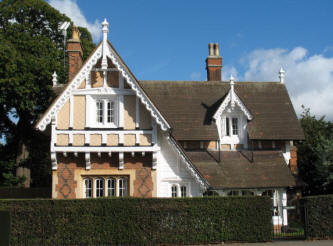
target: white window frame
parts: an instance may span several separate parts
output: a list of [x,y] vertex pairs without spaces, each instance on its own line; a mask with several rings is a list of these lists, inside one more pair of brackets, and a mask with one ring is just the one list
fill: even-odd
[[[87,101],[87,112],[86,112],[88,117],[87,122],[87,126],[95,128],[118,128],[119,122],[118,123],[119,102],[119,98],[116,96],[88,96],[90,97]],[[102,122],[98,122],[97,117],[98,119],[98,113],[97,102],[99,102],[100,100],[103,104],[103,111]],[[107,122],[108,120],[108,104],[109,102],[113,102],[113,122]]]
[[[117,193],[117,179],[112,177],[106,179],[107,193],[107,197],[116,197]],[[111,185],[108,184],[110,183]],[[113,186],[114,184],[114,188]]]
[[[188,189],[186,185],[181,185],[180,188],[180,197],[185,198],[183,197],[188,197]],[[185,188],[185,196],[183,193],[183,188]]]
[[172,185],[171,186],[171,197],[173,198],[177,198],[178,196],[178,185],[174,184]]
[[[95,179],[95,197],[97,198],[101,197],[105,197],[105,179],[100,177],[99,177]],[[98,186],[99,181],[102,181],[103,183],[102,188],[99,184]],[[101,196],[99,195],[98,195],[102,189],[102,191],[103,191]]]
[[121,197],[127,197],[128,195],[128,178],[126,177],[120,177],[116,180],[118,180],[118,196]]
[[[181,182],[182,183],[170,183],[169,186],[169,193],[171,198],[179,198],[190,197],[190,185],[189,183],[185,183]],[[182,196],[182,187],[185,187],[186,191],[186,192],[185,196]]]
[[[92,198],[93,196],[93,182],[92,178],[86,178],[83,180],[84,188],[84,197],[87,198]],[[86,181],[90,181],[90,187],[87,187]],[[88,196],[87,195],[87,190],[90,190],[90,194],[92,195]]]

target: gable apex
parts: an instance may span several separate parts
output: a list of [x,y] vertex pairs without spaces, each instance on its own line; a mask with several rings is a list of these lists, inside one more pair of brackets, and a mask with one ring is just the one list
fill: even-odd
[[[66,86],[62,93],[57,97],[53,103],[42,117],[36,124],[36,128],[43,132],[46,128],[46,127],[56,115],[57,113],[67,101],[73,93],[73,90],[77,89],[80,85],[83,80],[88,78],[92,68],[96,65],[99,59],[102,58],[102,64],[103,66],[103,61],[106,62],[106,58],[109,58],[125,79],[140,100],[144,105],[156,122],[160,126],[163,131],[170,129],[170,127],[168,123],[151,101],[139,84],[137,80],[127,66],[123,61],[110,42],[104,38],[98,45],[95,50],[84,64],[79,71],[74,77]],[[104,65],[104,68],[107,69],[107,65]]]

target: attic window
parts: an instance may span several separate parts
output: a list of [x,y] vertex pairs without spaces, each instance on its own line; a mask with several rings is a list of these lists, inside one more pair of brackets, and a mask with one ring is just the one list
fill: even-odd
[[114,97],[96,97],[95,100],[95,109],[94,107],[95,120],[96,121],[92,122],[93,127],[107,127],[116,128],[117,126],[117,99]]

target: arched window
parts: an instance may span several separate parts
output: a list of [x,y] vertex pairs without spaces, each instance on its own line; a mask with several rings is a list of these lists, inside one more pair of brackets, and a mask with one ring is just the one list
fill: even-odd
[[84,179],[84,184],[85,198],[92,198],[92,179],[88,178],[86,179]]
[[96,181],[96,197],[103,197],[104,195],[104,179],[100,178],[97,178]]
[[181,197],[187,197],[187,187],[185,186],[181,186]]
[[116,179],[112,178],[109,178],[107,181],[107,196],[111,197],[112,196],[116,196]]
[[171,188],[171,195],[173,198],[177,197],[177,186],[175,185],[174,184]]
[[119,198],[120,197],[128,196],[128,184],[127,180],[128,182],[127,178],[123,177],[121,177],[121,179],[120,177],[118,181],[119,183],[119,192],[118,190],[119,194]]

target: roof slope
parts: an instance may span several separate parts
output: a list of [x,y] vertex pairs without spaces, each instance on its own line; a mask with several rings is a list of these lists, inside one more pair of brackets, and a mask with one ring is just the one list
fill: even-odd
[[286,164],[281,151],[257,151],[253,152],[253,162],[250,161],[251,157],[251,153],[238,152],[234,151],[221,151],[221,162],[219,163],[219,159],[218,152],[193,151],[189,151],[185,153],[192,161],[200,172],[209,183],[212,188],[221,189],[233,189],[262,188],[295,187],[296,183],[295,179],[292,175],[290,170]]
[[[212,117],[220,105],[230,89],[230,83],[218,81],[139,81],[142,87],[169,123],[173,129],[173,134],[177,140],[209,140],[218,139],[218,134],[216,126],[212,119]],[[254,117],[248,124],[249,139],[297,140],[304,139],[303,131],[299,123],[291,102],[285,85],[278,82],[237,82],[235,85],[235,91]]]

